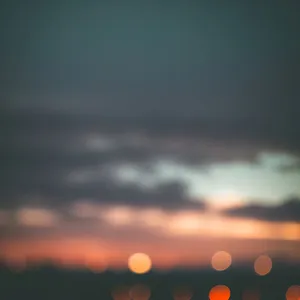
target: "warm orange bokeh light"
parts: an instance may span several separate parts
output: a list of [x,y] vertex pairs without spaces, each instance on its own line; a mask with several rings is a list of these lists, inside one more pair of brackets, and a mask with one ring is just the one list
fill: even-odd
[[130,298],[133,300],[148,300],[150,298],[151,294],[150,289],[145,285],[134,285],[130,290]]
[[255,290],[248,290],[244,292],[242,298],[242,300],[258,300],[260,299],[260,295],[259,291]]
[[231,265],[232,261],[231,255],[228,253],[224,251],[221,251],[214,254],[211,261],[211,264],[214,269],[218,271],[223,271],[227,269]]
[[261,276],[265,276],[266,275],[271,271],[272,267],[272,261],[270,257],[266,255],[260,255],[255,261],[254,265],[254,269],[257,274]]
[[128,262],[128,266],[130,270],[134,273],[138,274],[142,274],[146,273],[151,269],[152,263],[150,258],[147,254],[141,253],[136,253],[129,257]]
[[230,290],[227,286],[223,285],[219,285],[214,287],[210,290],[209,297],[209,299],[212,300],[229,300],[231,294]]
[[192,298],[193,294],[192,290],[187,287],[177,287],[173,292],[173,296],[174,300],[190,300]]
[[287,290],[286,297],[287,300],[300,300],[300,286],[298,285],[294,285],[296,286],[292,286]]
[[112,298],[115,300],[130,300],[129,292],[129,288],[125,286],[120,286],[116,288],[112,291]]

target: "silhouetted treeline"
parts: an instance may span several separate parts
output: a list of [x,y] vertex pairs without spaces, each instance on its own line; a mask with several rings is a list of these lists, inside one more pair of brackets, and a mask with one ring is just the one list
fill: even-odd
[[231,300],[241,300],[244,290],[254,290],[259,291],[261,295],[260,300],[281,300],[285,299],[285,294],[288,288],[292,285],[300,284],[300,269],[299,265],[276,264],[273,268],[271,273],[266,276],[261,277],[256,275],[251,268],[231,268],[223,272],[218,272],[210,270],[174,270],[166,272],[153,271],[144,275],[138,275],[125,271],[116,272],[108,271],[103,273],[97,274],[87,271],[80,270],[76,271],[57,269],[51,266],[46,266],[38,268],[28,269],[22,272],[16,272],[2,266],[0,273],[1,299],[10,300],[32,300],[39,299],[59,300],[96,299],[100,300],[112,299],[111,292],[114,288],[123,285],[130,287],[136,284],[146,284],[151,290],[151,299],[156,300],[169,300],[173,299],[172,292],[177,286],[188,286],[193,292],[193,299],[208,299],[209,292],[212,287],[219,284],[226,285],[231,289]]

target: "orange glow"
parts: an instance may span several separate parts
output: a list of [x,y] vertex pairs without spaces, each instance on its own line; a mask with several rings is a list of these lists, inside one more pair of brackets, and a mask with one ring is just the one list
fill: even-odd
[[[141,241],[134,240],[134,236],[130,236],[128,240],[121,240],[108,239],[96,240],[92,237],[85,237],[70,238],[61,230],[57,236],[34,239],[25,237],[22,239],[0,239],[0,246],[2,257],[7,261],[14,262],[25,261],[29,258],[37,263],[45,261],[59,262],[60,266],[69,268],[72,265],[84,267],[88,266],[91,270],[95,270],[105,268],[112,269],[122,269],[128,267],[128,258],[137,249],[141,246]],[[276,241],[269,241],[267,250],[265,241],[258,240],[218,239],[206,237],[164,237],[164,239],[150,234],[145,234],[144,243],[140,251],[149,255],[154,266],[159,269],[166,269],[183,266],[188,267],[206,267],[210,265],[213,253],[225,247],[237,263],[251,262],[263,252],[268,251],[285,255],[287,261],[292,262],[300,261],[300,243]]]
[[232,259],[230,254],[224,251],[220,251],[220,252],[215,253],[212,258],[211,263],[213,268],[218,271],[223,271],[229,268],[232,262]]
[[272,261],[270,257],[266,255],[260,255],[255,261],[254,265],[254,269],[257,274],[261,276],[264,276],[271,272],[272,266]]
[[[118,226],[142,226],[152,230],[156,230],[160,232],[169,235],[184,236],[184,235],[224,237],[244,238],[253,239],[274,239],[291,240],[295,241],[300,239],[300,224],[291,222],[283,224],[279,222],[266,222],[241,218],[231,218],[220,215],[218,209],[212,212],[203,213],[202,211],[197,212],[188,210],[183,210],[179,212],[171,212],[163,211],[154,207],[150,208],[135,208],[128,206],[116,206],[112,207],[80,201],[70,208],[70,212],[80,218],[93,218],[101,220],[111,225]],[[236,196],[228,196],[232,207]]]
[[205,221],[203,221],[207,218],[200,218],[201,214],[197,213],[185,212],[181,212],[169,217],[169,218],[168,222],[166,222],[164,227],[168,230],[168,234],[181,235],[193,235],[198,234],[204,229],[201,227],[205,226]]
[[179,236],[201,236],[237,238],[250,239],[286,240],[297,241],[300,239],[300,224],[291,222],[283,224],[279,222],[270,222],[239,218],[233,218],[225,217],[219,214],[207,213],[182,212],[172,215],[167,215],[160,219],[165,221],[160,224],[160,226],[168,235]]
[[131,223],[134,216],[133,215],[133,211],[129,208],[120,206],[120,207],[111,208],[106,211],[102,216],[107,222],[113,225],[126,225]]
[[209,299],[212,300],[229,300],[231,294],[230,290],[227,286],[223,285],[219,285],[214,287],[210,290],[209,297]]
[[165,219],[165,215],[161,210],[157,209],[152,209],[150,208],[146,210],[145,211],[143,214],[139,214],[139,217],[136,219],[138,220],[143,224],[150,227],[162,226]]
[[130,300],[129,292],[129,288],[125,286],[120,286],[116,288],[112,291],[112,298],[115,300]]
[[25,226],[36,227],[50,227],[56,225],[56,224],[59,220],[58,216],[53,212],[47,209],[31,208],[23,208],[18,211],[16,215],[17,219],[17,221],[21,224]]
[[[166,236],[174,236],[178,237],[193,236],[224,238],[248,239],[300,241],[300,223],[292,222],[271,222],[254,220],[243,218],[232,218],[224,216],[218,211],[206,211],[208,212],[190,210],[172,211],[165,211],[154,207],[150,208],[136,208],[122,205],[114,206],[91,203],[81,200],[69,208],[69,213],[81,219],[94,219],[95,223],[92,225],[97,227],[97,221],[106,223],[108,226],[121,227],[127,226],[130,227],[139,226],[141,229],[150,230],[155,234],[163,234]],[[23,207],[16,211],[16,217],[17,221],[20,225],[34,227],[54,227],[59,223],[61,229],[70,226],[57,211],[44,208]],[[5,226],[10,218],[11,211],[0,211],[0,225]]]
[[142,274],[146,273],[151,269],[152,263],[150,258],[147,254],[141,253],[136,253],[129,257],[128,262],[128,266],[130,270],[134,273],[138,274]]
[[286,299],[289,300],[300,300],[300,286],[298,285],[294,285],[296,286],[292,286],[287,290],[286,295]]
[[173,295],[174,300],[190,300],[192,298],[193,294],[192,290],[190,288],[186,287],[179,287],[174,290]]
[[134,300],[148,300],[150,298],[151,294],[150,289],[145,285],[134,285],[130,290],[129,294],[131,299]]
[[285,223],[287,224],[282,224],[281,227],[277,228],[278,230],[277,232],[287,240],[300,240],[300,228],[299,224],[289,223]]

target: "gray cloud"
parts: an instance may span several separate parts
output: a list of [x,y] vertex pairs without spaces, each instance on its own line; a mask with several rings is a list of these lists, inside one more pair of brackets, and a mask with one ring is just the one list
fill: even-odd
[[151,188],[147,188],[136,184],[119,184],[115,183],[111,180],[99,180],[95,182],[89,182],[82,184],[78,183],[70,184],[48,177],[27,177],[24,174],[24,180],[11,187],[11,190],[6,190],[6,194],[2,199],[1,203],[2,207],[12,207],[22,205],[39,205],[56,208],[63,207],[69,203],[82,199],[88,199],[97,203],[104,203],[113,205],[118,204],[141,207],[156,207],[168,209],[176,209],[187,208],[204,209],[204,203],[198,200],[194,201],[187,196],[184,186],[180,183],[174,182],[165,183]]
[[236,208],[225,211],[226,215],[234,217],[245,217],[255,219],[270,221],[291,221],[300,222],[300,199],[296,198],[292,198],[282,204],[274,206],[252,205],[248,205],[244,207]]
[[296,163],[296,164],[289,166],[285,166],[281,168],[281,171],[284,172],[300,172],[300,163]]
[[[152,202],[161,205],[172,206],[171,197],[176,205],[189,205],[184,194],[180,189],[176,190],[176,185],[181,186],[182,182],[177,183],[169,190],[148,191],[139,186],[122,186],[114,181],[107,172],[110,167],[129,163],[133,166],[148,168],[153,161],[165,159],[185,164],[192,168],[196,166],[205,166],[219,162],[244,161],[256,162],[257,155],[261,150],[276,149],[271,142],[266,141],[263,143],[246,135],[243,139],[236,135],[236,129],[231,129],[231,134],[215,135],[209,127],[197,126],[198,123],[170,120],[164,122],[162,118],[157,122],[138,119],[102,119],[95,116],[65,114],[57,113],[20,112],[1,113],[4,126],[0,128],[2,139],[0,154],[0,158],[2,162],[0,173],[1,189],[0,201],[4,206],[15,205],[22,202],[24,198],[37,195],[46,202],[62,203],[79,198],[92,198],[100,201],[132,203],[138,205]],[[89,174],[95,177],[81,184],[66,180],[73,174]]]

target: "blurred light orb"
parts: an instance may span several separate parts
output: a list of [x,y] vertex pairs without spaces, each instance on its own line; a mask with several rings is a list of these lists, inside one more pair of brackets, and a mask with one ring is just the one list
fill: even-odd
[[222,251],[218,251],[220,252],[215,253],[212,258],[211,261],[212,268],[218,271],[223,271],[229,268],[232,262],[232,258],[230,254],[228,252]]
[[295,285],[290,287],[289,287],[286,293],[286,300],[300,300],[300,287],[299,285]]
[[149,288],[145,285],[139,284],[140,285],[136,285],[131,288],[129,293],[130,297],[130,299],[135,300],[147,300],[150,298],[151,294],[151,292]]
[[116,300],[130,300],[129,292],[129,288],[125,286],[118,286],[113,290],[111,294],[113,299]]
[[269,274],[272,268],[272,262],[271,258],[267,255],[260,255],[255,261],[254,265],[254,269],[256,273],[257,274],[261,276],[265,276],[265,275]]
[[223,285],[217,285],[212,288],[209,293],[209,299],[212,300],[229,300],[230,298],[231,292],[229,288],[227,286]]
[[174,300],[189,300],[191,299],[193,295],[193,291],[190,288],[182,286],[183,287],[178,287],[174,289],[173,294],[173,296]]
[[136,253],[132,255],[131,255],[128,260],[128,266],[131,272],[138,274],[143,274],[149,272],[152,266],[152,262],[150,258],[147,254],[143,253]]

